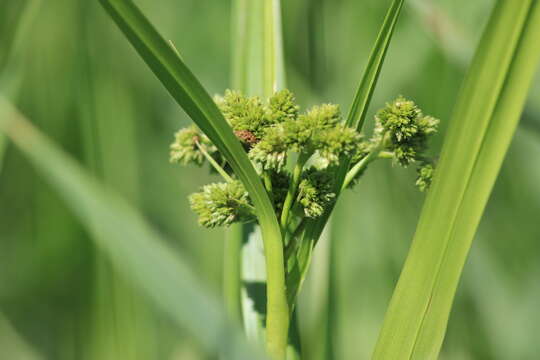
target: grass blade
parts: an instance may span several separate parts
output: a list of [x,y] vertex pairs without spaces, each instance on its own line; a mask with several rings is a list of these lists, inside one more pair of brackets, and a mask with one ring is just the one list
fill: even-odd
[[[23,5],[21,5],[21,11],[16,25],[11,36],[2,40],[8,44],[0,59],[0,93],[10,97],[16,97],[20,87],[20,83],[22,79],[23,51],[22,41],[26,37],[41,4],[41,0],[29,0]],[[0,133],[0,174],[2,171],[3,163],[7,142]],[[2,19],[7,23],[7,19]]]
[[[255,1],[243,0],[235,0],[233,4],[233,24],[234,28],[233,47],[233,88],[251,96],[256,95],[266,97],[285,87],[285,77],[281,31],[280,1],[276,0]],[[242,274],[244,286],[242,292],[242,304],[244,319],[244,323],[248,338],[256,341],[263,341],[266,332],[265,319],[267,314],[262,311],[266,293],[256,289],[264,289],[266,282],[266,274],[264,269],[265,257],[261,251],[262,245],[260,232],[254,230],[249,226],[244,228],[244,234],[246,241],[242,249]],[[280,338],[280,342],[286,341],[286,334]]]
[[164,40],[131,0],[100,0],[101,3],[143,59],[175,99],[212,141],[228,161],[236,174],[244,184],[256,209],[264,243],[267,272],[267,306],[269,310],[267,320],[267,343],[270,353],[279,358],[285,357],[282,349],[286,344],[286,336],[289,323],[288,307],[285,291],[285,275],[281,233],[272,204],[256,172],[241,145],[210,96],[168,43]]
[[394,0],[391,5],[387,13],[369,58],[359,86],[348,114],[346,122],[348,126],[357,128],[358,130],[362,129],[369,106],[388,48],[404,2],[404,0]]
[[[122,274],[142,290],[165,312],[177,323],[191,331],[205,348],[213,353],[221,350],[231,358],[238,359],[261,359],[262,357],[246,344],[238,329],[230,325],[224,311],[218,301],[207,294],[194,274],[179,257],[173,255],[172,251],[163,245],[162,239],[143,219],[140,214],[119,197],[102,187],[70,158],[63,153],[44,137],[8,103],[0,98],[0,130],[6,134],[25,155],[65,200],[92,234],[97,244],[109,257]],[[146,264],[153,264],[149,268]]]
[[540,6],[538,1],[521,0],[512,2],[502,0],[497,2],[461,91],[450,126],[432,188],[426,200],[411,248],[390,304],[374,354],[374,359],[437,359],[443,340],[452,303],[466,257],[490,193],[517,124],[529,87],[540,57],[540,45],[535,38],[540,31]]
[[[404,0],[394,0],[388,10],[371,53],[347,118],[347,124],[354,127],[361,128],[365,118],[385,57],[388,48],[396,25],[399,18]],[[321,217],[316,220],[310,220],[310,224],[306,228],[305,238],[302,242],[304,247],[313,247],[319,238],[333,210],[333,205]],[[296,268],[296,277],[303,279],[296,284],[289,284],[289,298],[295,298],[306,274],[309,264],[309,259],[311,256],[311,249],[304,249],[301,253],[306,254],[303,259],[299,259],[299,264]],[[347,160],[338,169],[336,173],[336,185],[335,192],[339,195],[344,180],[350,164]]]

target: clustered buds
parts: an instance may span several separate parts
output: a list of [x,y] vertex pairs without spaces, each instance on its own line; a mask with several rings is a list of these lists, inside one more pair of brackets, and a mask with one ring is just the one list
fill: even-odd
[[[418,164],[417,172],[418,176],[416,184],[421,191],[428,190],[434,170],[434,161],[426,156],[426,153],[429,137],[437,131],[439,120],[432,117],[424,115],[420,109],[415,103],[401,96],[391,103],[387,103],[385,107],[376,113],[375,120],[375,126],[374,133],[370,140],[359,145],[363,150],[357,150],[357,156],[353,158],[353,162],[358,162],[374,151],[385,157],[390,157],[399,165],[406,167],[414,163]],[[363,174],[358,173],[355,181]]]
[[322,215],[326,207],[334,201],[335,197],[332,175],[325,171],[318,170],[312,167],[307,170],[303,175],[298,190],[298,202],[301,206],[306,217],[311,218],[316,218]]
[[234,181],[229,183],[215,183],[204,186],[201,191],[191,195],[189,199],[192,209],[199,217],[199,223],[203,226],[210,228],[218,226],[227,226],[236,222],[245,222],[254,220],[253,208],[249,202],[248,194],[243,185],[238,181]]
[[[287,90],[278,91],[265,102],[258,97],[248,97],[236,91],[227,90],[223,97],[215,97],[216,103],[262,177],[271,182],[271,195],[278,218],[282,211],[288,213],[287,207],[291,206],[292,213],[299,218],[316,218],[322,215],[336,199],[335,169],[343,161],[351,162],[351,185],[360,177],[369,162],[379,158],[393,158],[395,163],[405,166],[415,163],[419,163],[417,185],[422,191],[429,187],[434,170],[433,162],[425,156],[429,136],[436,131],[438,120],[424,115],[413,102],[400,97],[377,113],[373,136],[366,141],[356,129],[348,127],[343,123],[339,107],[333,104],[321,104],[301,114],[293,94]],[[198,214],[200,224],[206,227],[225,226],[237,222],[256,221],[254,210],[244,187],[234,176],[215,146],[197,127],[191,126],[177,132],[171,148],[171,161],[186,164],[202,165],[207,158],[222,176],[226,172],[228,182],[207,185],[190,197],[191,208]],[[296,160],[296,171],[291,173],[286,162],[291,158]]]
[[211,143],[207,136],[202,133],[196,126],[193,125],[175,132],[175,140],[170,147],[170,161],[184,165],[192,164],[200,166],[205,162],[205,156],[202,152],[212,153],[217,152],[217,148]]
[[425,116],[415,103],[400,96],[392,103],[386,105],[386,107],[379,111],[376,116],[376,126],[381,129],[380,132],[388,135],[390,141],[388,143],[388,151],[393,152],[395,160],[402,165],[406,166],[422,158],[423,154],[426,150],[428,137],[436,131],[439,120],[429,116]]

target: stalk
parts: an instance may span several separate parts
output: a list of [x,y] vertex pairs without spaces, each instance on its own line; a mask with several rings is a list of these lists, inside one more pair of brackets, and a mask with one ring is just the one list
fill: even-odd
[[409,253],[390,303],[372,359],[433,359],[437,358],[443,341],[452,304],[466,258],[486,204],[518,122],[540,55],[540,44],[536,36],[540,31],[540,3],[535,0],[519,0],[513,1],[499,0],[495,6],[460,93],[443,147],[440,160],[431,189],[426,199]]
[[[256,208],[264,244],[267,270],[267,307],[268,311],[267,324],[267,349],[274,359],[285,359],[289,321],[288,305],[286,296],[285,275],[281,230],[271,201],[256,171],[238,140],[215,103],[206,90],[173,49],[163,38],[131,0],[100,0],[100,2],[150,68],[177,102],[214,144],[230,164],[234,172],[244,185],[252,201]],[[273,10],[276,6],[264,6]],[[277,68],[274,73],[280,74]],[[274,33],[274,25],[270,30]]]
[[311,154],[303,153],[299,155],[297,162],[293,171],[290,185],[285,199],[281,216],[281,225],[283,234],[285,234],[289,217],[289,213],[293,203],[300,181],[302,170],[305,164],[309,158]]
[[226,308],[231,319],[240,324],[242,320],[242,316],[240,296],[241,286],[241,250],[245,231],[243,224],[234,224],[227,230],[224,247],[223,270],[223,294]]

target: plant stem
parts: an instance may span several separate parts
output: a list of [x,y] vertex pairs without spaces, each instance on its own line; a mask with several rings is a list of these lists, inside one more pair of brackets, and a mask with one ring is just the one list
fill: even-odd
[[377,159],[380,152],[381,147],[379,146],[373,150],[365,157],[353,166],[348,172],[346,176],[342,186],[342,190],[346,189],[347,187],[361,171],[362,171],[372,162]]
[[267,278],[267,350],[273,360],[285,360],[288,340],[288,333],[290,321],[289,305],[287,299],[285,281],[285,266],[283,250],[283,245],[281,233],[269,233],[263,234],[263,238],[265,250]]
[[240,250],[242,246],[244,234],[244,224],[234,224],[227,230],[224,248],[223,271],[223,294],[226,308],[231,319],[241,324],[242,317],[241,312],[240,292],[241,284],[241,260],[240,262],[241,254]]
[[293,233],[292,234],[290,240],[285,249],[285,259],[288,259],[292,254],[297,247],[298,243],[299,245],[298,238],[299,236],[305,228],[307,223],[307,218],[304,217],[297,226]]
[[290,210],[294,201],[295,196],[299,185],[302,170],[305,164],[311,155],[307,153],[301,153],[298,158],[295,167],[293,171],[292,177],[286,197],[284,201],[283,209],[281,215],[281,223],[280,223],[283,233],[287,232],[286,231]]
[[207,153],[207,152],[201,144],[197,141],[195,141],[196,144],[198,148],[201,152],[206,158],[217,172],[229,183],[234,181],[227,173],[215,160],[211,155]]

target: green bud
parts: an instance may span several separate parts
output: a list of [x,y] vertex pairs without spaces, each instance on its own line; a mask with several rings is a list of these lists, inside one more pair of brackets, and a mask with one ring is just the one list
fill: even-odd
[[433,163],[427,161],[422,163],[417,169],[417,175],[416,186],[422,191],[426,191],[431,185],[435,169]]
[[226,91],[223,97],[216,97],[215,101],[225,118],[230,124],[234,131],[248,131],[252,133],[258,138],[262,135],[264,128],[267,124],[265,113],[265,109],[259,97],[247,97],[237,91],[227,90]]
[[386,150],[393,152],[395,161],[403,166],[407,166],[412,163],[421,159],[427,147],[427,143],[429,136],[436,132],[439,120],[429,116],[424,116],[415,103],[400,96],[393,102],[389,104],[377,113],[376,120],[375,141],[387,141]]
[[319,171],[312,167],[305,171],[299,186],[299,190],[297,198],[298,203],[302,206],[305,216],[311,218],[315,218],[321,216],[325,210],[334,200],[336,195],[333,191],[333,179],[332,175],[325,171]]
[[376,118],[383,129],[388,132],[399,142],[401,142],[414,136],[419,132],[418,119],[422,116],[421,111],[413,101],[407,100],[401,96],[378,112]]
[[275,126],[267,129],[263,138],[249,151],[248,155],[252,161],[260,165],[263,170],[274,170],[280,172],[286,163],[288,146],[284,140],[283,128],[280,126]]
[[354,155],[358,148],[358,144],[361,143],[361,135],[354,129],[340,124],[335,127],[321,131],[314,135],[313,142],[321,157],[327,159],[329,165],[336,165],[342,156],[349,157]]
[[205,157],[197,145],[198,144],[209,153],[217,151],[215,147],[208,138],[208,137],[201,132],[196,126],[193,125],[186,128],[184,128],[175,133],[175,139],[170,148],[170,162],[178,163],[182,165],[193,164],[200,166],[204,163]]
[[273,94],[269,99],[267,109],[267,120],[268,124],[274,124],[281,123],[288,120],[295,120],[298,116],[299,106],[295,102],[295,98],[293,94],[288,90],[284,89]]
[[332,129],[337,126],[340,120],[340,115],[339,106],[332,104],[324,104],[322,105],[313,107],[305,114],[299,116],[297,120],[293,121],[286,121],[283,125],[284,142],[286,142],[292,151],[311,153],[317,150],[317,143],[321,143],[325,136],[325,132]]
[[249,200],[248,194],[243,185],[238,180],[230,183],[216,183],[207,185],[203,187],[201,192],[192,194],[189,199],[192,210],[199,216],[199,224],[205,227],[212,228],[218,226],[228,226],[233,223],[250,221],[254,219],[254,215]]

